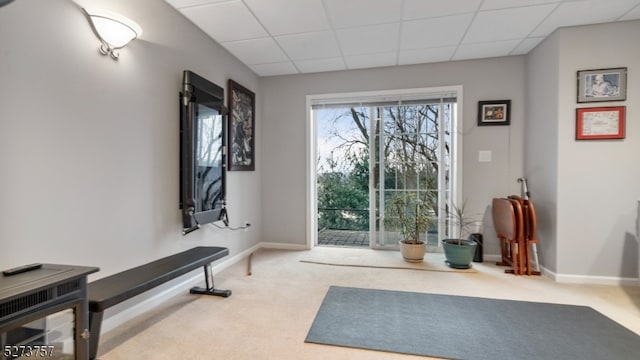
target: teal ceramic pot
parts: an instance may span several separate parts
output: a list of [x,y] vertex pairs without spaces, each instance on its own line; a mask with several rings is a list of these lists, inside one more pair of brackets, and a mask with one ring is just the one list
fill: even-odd
[[463,269],[470,268],[475,252],[476,248],[478,245],[475,241],[469,240],[445,239],[442,242],[447,264],[452,268]]

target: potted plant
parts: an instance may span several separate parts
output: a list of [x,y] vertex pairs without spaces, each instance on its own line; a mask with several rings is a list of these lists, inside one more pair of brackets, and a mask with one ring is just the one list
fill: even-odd
[[425,234],[433,220],[428,208],[423,202],[414,196],[409,195],[398,196],[393,199],[391,208],[389,210],[389,216],[384,219],[385,224],[395,227],[401,234],[403,238],[399,241],[400,251],[405,261],[412,262],[421,262],[426,252],[426,242],[420,239],[420,234]]
[[469,235],[471,228],[477,222],[466,214],[466,200],[460,207],[455,204],[449,205],[449,220],[453,226],[455,232],[452,238],[443,239],[442,242],[447,264],[452,268],[465,269],[470,268],[478,243],[472,240],[463,239],[463,236]]

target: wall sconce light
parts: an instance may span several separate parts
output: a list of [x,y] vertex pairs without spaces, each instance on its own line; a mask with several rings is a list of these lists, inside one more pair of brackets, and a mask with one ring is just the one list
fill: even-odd
[[130,19],[118,14],[103,10],[81,8],[88,19],[94,32],[102,43],[99,49],[100,53],[104,55],[109,55],[113,60],[118,60],[119,54],[116,50],[122,48],[142,34],[142,30],[140,26]]

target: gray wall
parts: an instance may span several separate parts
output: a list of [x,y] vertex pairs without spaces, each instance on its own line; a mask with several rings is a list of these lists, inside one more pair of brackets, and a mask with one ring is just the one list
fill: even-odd
[[[558,273],[636,278],[639,274],[638,267],[638,240],[635,236],[636,202],[640,195],[638,183],[640,176],[637,155],[640,151],[639,126],[636,120],[640,110],[640,78],[637,73],[640,68],[640,48],[635,45],[640,37],[640,21],[615,24],[566,29],[560,32],[559,102],[558,117],[559,123],[558,220]],[[628,101],[622,102],[591,104],[576,104],[576,89],[575,74],[577,70],[585,69],[619,67],[628,67]],[[627,106],[626,139],[603,141],[574,141],[576,107],[601,106]]]
[[558,120],[557,116],[559,104],[558,93],[559,37],[557,31],[549,37],[527,56],[527,91],[525,131],[525,172],[531,197],[535,206],[538,227],[537,234],[539,241],[539,260],[544,267],[553,272],[557,272],[557,208],[558,186]]
[[[640,151],[640,140],[637,136],[639,128],[635,119],[640,109],[640,78],[637,74],[640,64],[640,49],[635,45],[640,35],[640,21],[561,29],[529,55],[528,68],[528,87],[525,167],[530,178],[532,195],[537,201],[541,227],[540,235],[545,257],[544,265],[562,279],[577,281],[585,277],[631,281],[639,277],[639,248],[636,230],[637,200],[640,196],[638,181],[640,177],[637,155]],[[628,98],[625,102],[576,103],[576,72],[580,70],[605,68],[628,67]],[[576,108],[594,106],[627,106],[626,138],[621,140],[575,141],[575,116]]]
[[190,69],[225,88],[228,77],[256,91],[260,82],[256,75],[212,41],[162,0],[77,1],[81,5],[110,9],[134,19],[143,29],[143,36],[121,51],[120,62],[98,54],[99,42],[78,6],[70,0],[19,0],[0,9],[0,147],[2,176],[0,210],[0,269],[35,262],[66,263],[101,267],[101,271],[91,277],[98,278],[195,245],[226,245],[234,254],[258,244],[260,229],[260,154],[257,160],[257,172],[229,172],[228,200],[231,220],[238,226],[248,219],[253,225],[248,232],[232,232],[206,227],[183,238],[179,208],[179,119],[178,94],[183,70]]
[[[492,197],[520,193],[516,178],[526,175],[538,209],[543,265],[559,275],[638,278],[640,253],[636,231],[639,168],[635,157],[640,147],[634,115],[638,114],[640,81],[635,73],[640,63],[639,49],[634,45],[640,34],[639,22],[570,28],[558,31],[527,56],[260,79],[161,0],[77,0],[81,5],[107,8],[135,19],[145,29],[142,37],[123,50],[119,63],[97,54],[98,42],[75,2],[68,0],[20,0],[0,9],[0,167],[2,171],[0,213],[0,268],[36,261],[99,266],[103,270],[91,277],[96,278],[196,245],[226,245],[234,255],[261,242],[305,245],[305,161],[305,95],[314,94],[456,85],[464,86],[463,166],[464,195],[472,212],[485,215],[485,253],[498,254],[498,247],[487,211]],[[232,222],[239,226],[246,220],[253,224],[249,232],[229,232],[208,227],[182,238],[178,198],[178,93],[182,70],[191,69],[224,87],[230,77],[257,93],[256,172],[229,172],[228,200]],[[575,103],[575,72],[579,69],[628,66],[629,99],[625,102],[606,105],[627,105],[627,139],[620,141],[574,141],[575,107],[591,105]],[[512,99],[512,125],[507,127],[476,127],[477,100]],[[479,150],[492,150],[492,163],[478,163]]]
[[[263,101],[262,151],[263,155],[262,201],[264,205],[263,218],[263,241],[305,245],[306,241],[306,135],[305,131],[306,115],[306,95],[314,94],[462,85],[464,93],[463,146],[463,198],[467,198],[470,212],[485,218],[485,254],[499,254],[499,249],[490,216],[485,215],[493,197],[519,193],[519,186],[516,180],[523,173],[523,147],[525,84],[525,57],[511,57],[479,60],[328,73],[262,78],[260,90]],[[476,121],[478,100],[494,100],[511,99],[513,107],[511,126],[476,127]],[[492,150],[493,161],[489,163],[478,163],[479,150]]]

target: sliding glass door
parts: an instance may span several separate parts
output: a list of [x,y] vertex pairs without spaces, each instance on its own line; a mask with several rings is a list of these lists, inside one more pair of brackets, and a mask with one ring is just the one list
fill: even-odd
[[370,220],[374,226],[371,230],[376,239],[371,245],[378,248],[396,247],[401,236],[399,229],[386,225],[384,220],[393,201],[398,198],[406,199],[410,197],[421,200],[422,206],[426,206],[436,221],[421,237],[433,252],[439,250],[439,240],[446,224],[439,216],[451,199],[451,150],[452,118],[455,114],[455,103],[441,98],[440,102],[379,107],[375,109],[377,115],[372,126],[375,131],[374,141],[370,149],[373,158],[372,165],[372,190],[371,195],[375,200],[375,219]]
[[[397,229],[386,225],[384,220],[390,205],[397,197],[418,197],[437,220],[421,237],[427,242],[430,251],[439,251],[439,241],[446,233],[445,208],[455,194],[456,143],[455,130],[457,113],[456,92],[434,94],[414,94],[381,99],[363,97],[354,102],[352,98],[321,100],[312,105],[312,117],[317,127],[315,140],[316,148],[314,152],[316,220],[319,244],[355,246],[369,246],[375,248],[396,248],[401,235]],[[350,237],[350,241],[342,241],[345,237]]]
[[368,108],[336,106],[314,110],[314,117],[318,123],[317,139],[316,176],[318,245],[335,245],[369,247],[370,213],[369,172],[369,156],[368,143],[369,133]]

